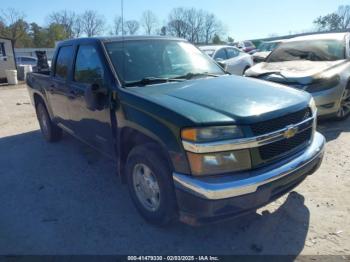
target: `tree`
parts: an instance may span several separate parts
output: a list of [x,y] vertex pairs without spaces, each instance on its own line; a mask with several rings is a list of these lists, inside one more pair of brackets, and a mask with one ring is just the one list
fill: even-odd
[[158,20],[154,13],[152,11],[148,10],[144,11],[146,12],[143,12],[141,20],[141,24],[145,31],[147,35],[151,35],[154,31],[158,24]]
[[343,6],[339,6],[337,11],[324,16],[320,16],[316,19],[314,20],[314,24],[317,26],[319,31],[335,31],[349,29],[350,27],[350,5],[341,5]]
[[62,25],[63,28],[67,37],[67,38],[71,38],[75,37],[74,30],[75,23],[76,23],[78,18],[76,14],[74,12],[66,10],[62,10],[60,11],[54,12],[49,15],[49,25],[51,24]]
[[24,14],[12,8],[8,8],[8,9],[0,11],[0,19],[2,26],[2,36],[6,37],[11,39],[16,47],[20,45],[19,41],[23,38],[27,38],[28,34],[29,26],[27,22],[25,22],[24,18]]
[[230,43],[234,43],[234,38],[233,38],[229,36],[228,35],[227,42]]
[[189,27],[186,21],[186,11],[185,9],[180,7],[181,8],[176,8],[171,11],[169,15],[167,28],[170,34],[177,37],[186,38],[188,34]]
[[135,35],[139,29],[139,25],[140,26],[138,21],[134,20],[129,20],[125,22],[125,29],[127,34],[131,35]]
[[55,45],[57,41],[61,41],[67,39],[67,34],[66,29],[63,25],[59,24],[52,23],[47,30],[47,36],[46,47],[55,47]]
[[115,17],[113,23],[112,29],[110,33],[112,35],[118,35],[122,34],[123,26],[123,24],[122,17],[118,15],[118,16]]
[[346,29],[350,28],[350,5],[342,5],[338,7],[337,14],[339,15],[340,19],[340,28],[342,29]]
[[212,39],[215,34],[220,35],[224,31],[222,27],[221,22],[216,18],[214,14],[209,13],[202,10],[193,8],[189,9],[179,7],[172,10],[169,15],[167,27],[169,34],[178,37],[185,38],[190,41],[194,43],[204,42],[209,43]]
[[219,35],[215,34],[213,38],[213,44],[222,44],[221,37],[220,39]]
[[100,34],[104,31],[104,27],[105,23],[104,18],[97,13],[96,11],[92,10],[87,10],[81,15],[82,31],[83,32],[89,37],[95,36]]

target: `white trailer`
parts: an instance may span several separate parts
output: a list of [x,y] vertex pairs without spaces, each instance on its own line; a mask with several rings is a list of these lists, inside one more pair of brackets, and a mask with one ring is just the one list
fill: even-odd
[[13,46],[12,43],[13,42],[9,39],[0,37],[0,81],[2,81],[6,80],[6,75],[5,70],[14,70],[16,69],[16,65]]

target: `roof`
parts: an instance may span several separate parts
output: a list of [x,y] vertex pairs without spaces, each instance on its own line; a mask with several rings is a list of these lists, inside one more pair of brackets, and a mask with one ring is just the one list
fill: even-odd
[[187,40],[180,38],[165,36],[141,36],[137,35],[139,36],[109,36],[93,37],[89,37],[79,38],[62,41],[59,42],[60,45],[66,43],[74,42],[95,41],[109,42],[126,41],[150,40],[170,40],[183,41],[187,41]]
[[221,48],[236,48],[235,46],[223,45],[208,45],[206,46],[199,46],[198,48],[203,51],[209,50],[213,50],[215,51]]
[[327,34],[317,34],[304,36],[296,37],[286,40],[286,42],[300,41],[315,40],[344,40],[345,38],[349,33],[329,33]]

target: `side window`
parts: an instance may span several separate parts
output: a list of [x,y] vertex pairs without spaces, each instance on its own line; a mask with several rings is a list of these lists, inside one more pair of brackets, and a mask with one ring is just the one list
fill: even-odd
[[97,83],[102,85],[103,83],[104,72],[102,63],[95,47],[87,45],[83,45],[79,47],[77,55],[74,73],[74,81],[81,83],[88,84],[92,84]]
[[5,44],[4,43],[0,43],[0,57],[5,57],[6,55],[5,48]]
[[73,49],[72,46],[63,46],[65,47],[61,47],[58,54],[56,62],[55,72],[55,76],[60,77],[58,78],[66,79],[68,75],[68,71],[69,65],[71,61],[73,53]]
[[239,51],[233,48],[227,48],[227,55],[229,59],[236,57],[239,55]]
[[228,59],[227,56],[226,52],[224,48],[220,49],[216,52],[214,59],[221,59],[226,60]]

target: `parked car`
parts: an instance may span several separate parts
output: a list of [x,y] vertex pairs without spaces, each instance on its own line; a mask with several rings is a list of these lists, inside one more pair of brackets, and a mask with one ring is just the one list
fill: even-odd
[[265,61],[265,60],[268,56],[278,45],[284,41],[285,40],[276,40],[274,41],[262,42],[259,46],[257,50],[253,55],[253,59],[255,63],[259,63]]
[[37,64],[38,59],[34,57],[26,56],[16,56],[16,62],[18,66],[25,65],[36,66]]
[[131,198],[140,214],[150,223],[165,224],[175,218],[193,225],[230,217],[259,208],[291,190],[319,167],[322,160],[325,138],[315,130],[315,106],[312,98],[308,93],[263,81],[228,75],[211,59],[185,40],[165,37],[139,37],[89,38],[69,40],[58,44],[50,74],[30,73],[27,79],[28,91],[37,114],[42,134],[47,141],[54,142],[60,140],[63,130],[103,153],[115,162],[122,182],[127,183]]
[[256,50],[256,46],[250,41],[242,41],[237,43],[237,47],[241,50],[247,53],[250,53],[255,51]]
[[335,33],[333,34],[323,34],[298,37],[285,41],[276,48],[267,59],[267,61],[256,65],[246,72],[246,76],[258,78],[283,84],[299,89],[307,91],[312,94],[317,106],[319,116],[333,117],[340,120],[346,118],[350,113],[350,64],[349,33]]
[[211,57],[222,66],[224,70],[232,74],[239,75],[243,75],[246,70],[250,68],[254,64],[251,56],[245,53],[234,47],[230,46],[218,45],[213,46],[201,46],[198,48]]

